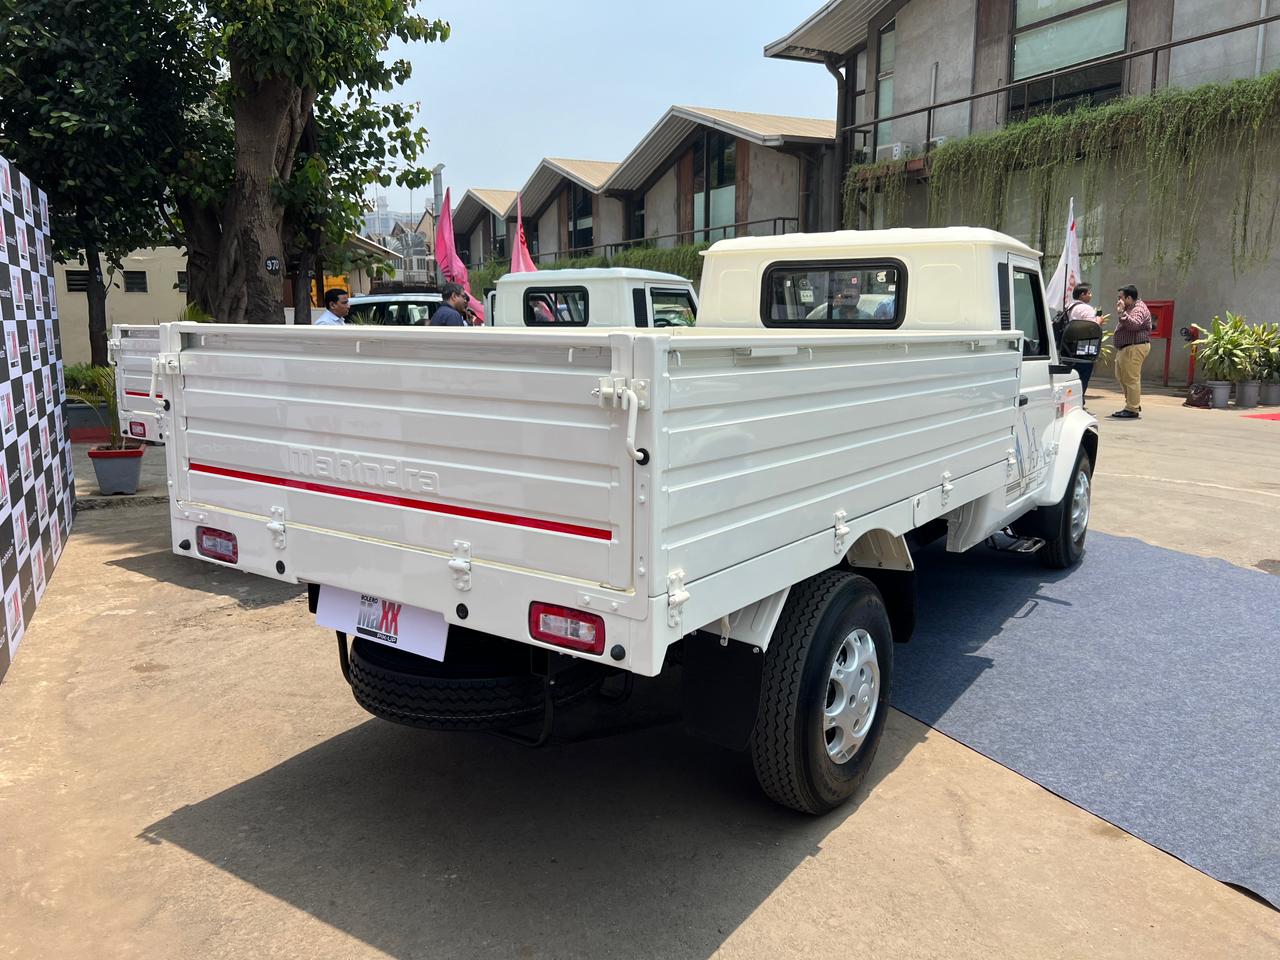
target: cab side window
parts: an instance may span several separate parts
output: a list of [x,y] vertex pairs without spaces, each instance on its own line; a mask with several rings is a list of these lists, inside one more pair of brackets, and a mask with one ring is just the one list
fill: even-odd
[[1013,317],[1014,327],[1023,333],[1023,354],[1024,358],[1049,359],[1049,343],[1046,320],[1039,275],[1033,271],[1014,267],[1013,272]]

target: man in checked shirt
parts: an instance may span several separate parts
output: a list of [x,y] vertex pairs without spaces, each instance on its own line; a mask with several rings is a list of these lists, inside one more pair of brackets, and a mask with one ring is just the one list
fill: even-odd
[[1117,324],[1114,336],[1116,374],[1125,394],[1125,408],[1109,415],[1116,419],[1139,419],[1141,410],[1141,376],[1143,364],[1151,349],[1151,334],[1154,322],[1149,309],[1138,296],[1137,288],[1132,284],[1120,288],[1116,308]]

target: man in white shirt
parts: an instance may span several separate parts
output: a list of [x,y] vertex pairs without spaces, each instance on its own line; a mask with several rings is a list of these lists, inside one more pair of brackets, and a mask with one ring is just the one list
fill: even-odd
[[313,325],[345,325],[350,308],[348,291],[338,288],[334,288],[326,291],[324,299],[326,310],[320,317],[313,321]]

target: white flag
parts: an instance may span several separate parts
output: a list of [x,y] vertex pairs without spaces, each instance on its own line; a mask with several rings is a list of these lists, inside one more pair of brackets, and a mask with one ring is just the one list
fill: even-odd
[[1052,277],[1046,287],[1049,314],[1052,318],[1069,303],[1073,289],[1080,281],[1081,274],[1076,224],[1074,213],[1074,197],[1070,202],[1065,241],[1059,262]]

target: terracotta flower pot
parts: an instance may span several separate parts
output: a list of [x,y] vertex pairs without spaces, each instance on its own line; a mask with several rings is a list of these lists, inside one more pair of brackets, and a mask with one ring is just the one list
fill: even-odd
[[145,448],[138,446],[118,450],[102,447],[90,449],[88,453],[94,468],[100,493],[104,495],[124,494],[131,495],[136,493],[140,476],[141,462]]

